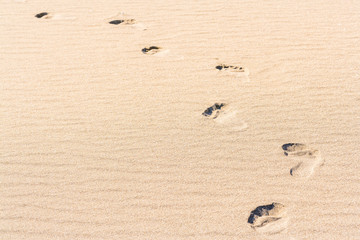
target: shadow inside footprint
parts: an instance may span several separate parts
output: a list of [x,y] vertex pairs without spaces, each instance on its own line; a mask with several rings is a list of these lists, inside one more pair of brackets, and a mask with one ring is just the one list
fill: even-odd
[[159,52],[161,48],[156,46],[151,46],[147,48],[143,48],[142,51],[144,54],[148,54],[151,55]]
[[[265,233],[277,233],[283,231],[286,226],[287,221],[285,220],[286,216],[286,210],[284,204],[274,202],[274,203],[267,205],[259,206],[252,211],[251,211],[250,215],[248,219],[248,223],[251,224],[251,227],[256,230]],[[282,220],[284,221],[279,221]]]
[[[215,103],[214,105],[206,109],[202,114],[203,116],[208,117],[212,116],[213,120],[214,119],[218,116],[221,109],[221,108],[225,106],[227,104],[222,103],[218,104],[220,103]],[[214,116],[213,114],[214,112]]]
[[120,24],[124,22],[124,20],[113,20],[109,22],[109,24],[113,24],[116,25]]
[[41,18],[49,14],[46,12],[41,12],[43,13],[39,13],[34,16],[37,18]]

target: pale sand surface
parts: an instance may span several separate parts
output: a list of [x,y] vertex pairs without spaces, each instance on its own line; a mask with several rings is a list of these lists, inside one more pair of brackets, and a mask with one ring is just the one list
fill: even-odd
[[[0,0],[0,239],[212,239],[360,239],[360,124],[360,1],[313,1],[307,0],[231,1],[90,1]],[[286,209],[274,226],[283,231],[270,236],[265,228],[253,229],[247,221],[251,211],[257,206],[280,202]],[[285,156],[281,146],[291,142],[302,143],[321,153],[321,161],[309,169],[309,156]],[[250,72],[249,79],[216,70],[218,63],[246,67]],[[214,120],[201,114],[215,103],[225,103],[229,106]],[[123,17],[136,19],[137,25],[112,25],[107,22]],[[160,46],[165,53],[146,56],[140,50],[150,46]],[[300,162],[306,162],[304,173],[291,176],[289,171]],[[39,19],[33,16],[44,11],[49,12],[53,18]]]

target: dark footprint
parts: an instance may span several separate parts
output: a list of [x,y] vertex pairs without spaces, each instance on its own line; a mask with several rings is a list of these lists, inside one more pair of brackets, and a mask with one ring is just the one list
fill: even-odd
[[222,64],[215,67],[215,68],[219,70],[219,71],[229,69],[238,70],[236,71],[244,72],[244,69],[241,67],[234,66]]
[[113,20],[108,23],[111,24],[116,25],[123,24],[128,25],[135,24],[135,19],[126,19],[124,20]]
[[208,117],[213,116],[210,118],[215,119],[219,115],[221,108],[225,106],[227,104],[222,103],[218,104],[220,103],[215,103],[214,105],[206,109],[202,114],[203,115],[206,117]]
[[264,233],[271,234],[278,233],[284,230],[287,226],[287,215],[285,206],[282,203],[274,203],[267,205],[259,206],[252,211],[248,219],[248,222],[254,230]]
[[147,48],[143,48],[142,51],[144,54],[152,55],[157,53],[161,51],[161,48],[156,46],[151,46]]
[[218,71],[228,75],[230,75],[242,78],[244,81],[249,82],[250,80],[248,76],[249,76],[249,70],[246,68],[242,68],[244,67],[230,65],[220,64],[215,67]]
[[35,17],[37,18],[41,18],[49,14],[46,12],[41,12],[43,13],[36,14]]
[[117,25],[124,22],[124,20],[112,20],[114,21],[110,21],[109,24],[112,24]]

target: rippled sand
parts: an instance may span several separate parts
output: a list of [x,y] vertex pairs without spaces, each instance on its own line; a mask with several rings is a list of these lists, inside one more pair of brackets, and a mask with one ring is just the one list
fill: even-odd
[[[360,167],[359,163],[360,151],[360,1],[276,1],[153,1],[87,1],[1,0],[0,8],[0,239],[158,239],[360,239]],[[248,222],[249,215],[255,208],[274,203],[282,204],[287,214],[262,217],[261,226],[270,218],[272,224],[253,228]],[[284,155],[282,144],[299,143],[310,147],[304,156]],[[226,109],[219,109],[217,118],[203,116],[203,112],[216,103],[225,103]],[[316,152],[316,158],[308,157],[310,150]],[[43,12],[49,13],[39,19],[35,15]],[[141,51],[152,46],[159,48],[148,51]],[[234,66],[219,70],[216,66]]]

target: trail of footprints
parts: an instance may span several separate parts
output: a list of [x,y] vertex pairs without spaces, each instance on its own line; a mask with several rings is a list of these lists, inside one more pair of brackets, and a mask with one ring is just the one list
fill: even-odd
[[[256,207],[249,215],[248,222],[253,229],[260,233],[267,235],[271,235],[279,233],[283,231],[287,228],[289,217],[287,213],[286,206],[280,203],[272,203],[272,204],[260,206]],[[305,144],[301,143],[284,143],[281,147],[286,157],[290,157],[297,162],[290,170],[290,175],[294,177],[302,179],[310,177],[314,172],[315,169],[320,166],[323,162],[321,155],[319,150],[312,148]]]
[[[271,235],[279,233],[286,230],[289,218],[287,212],[287,207],[280,203],[274,202],[270,204],[259,206],[252,210],[248,218],[248,222],[253,229],[258,232],[267,235]],[[307,178],[313,174],[316,168],[322,164],[322,160],[320,151],[301,143],[286,143],[281,146],[285,156],[295,161],[295,165],[290,170],[290,174],[292,177]],[[205,118],[210,119],[219,123],[224,123],[233,122],[237,112],[229,110],[229,105],[225,103],[216,103],[205,109],[202,114]],[[247,77],[249,74],[249,70],[240,66],[228,65],[224,64],[220,64],[214,67],[221,72]],[[125,18],[121,19],[115,19],[108,22],[109,24],[116,25],[132,25],[136,24],[136,20],[131,18],[128,19]],[[163,51],[162,47],[154,46],[148,46],[141,50],[143,54],[150,55],[154,55]],[[43,19],[48,19],[53,18],[54,15],[47,12],[42,12],[35,15],[36,18]],[[238,129],[242,130],[247,128],[247,124],[244,122],[238,125]]]

